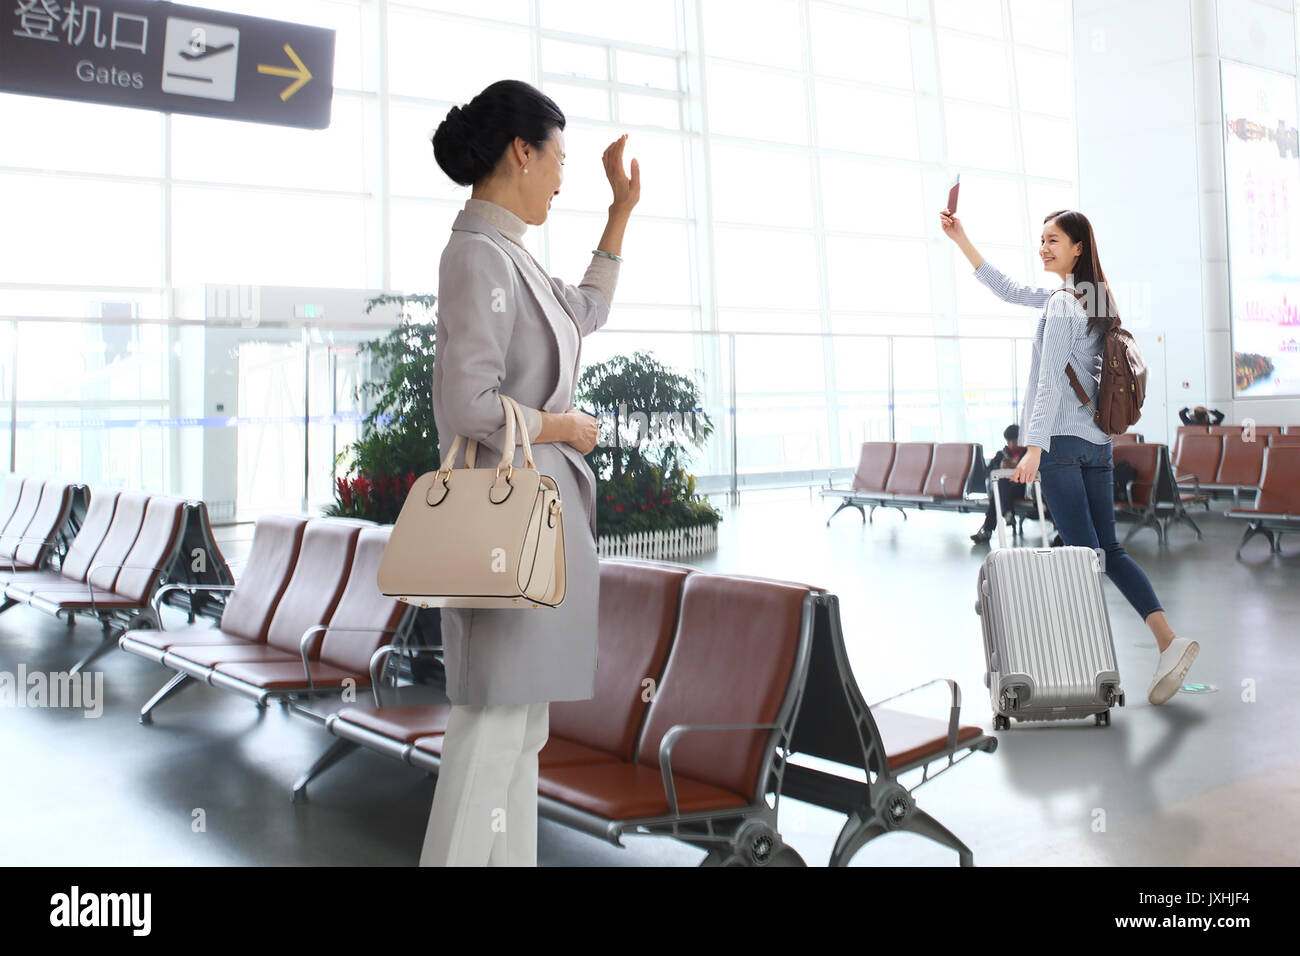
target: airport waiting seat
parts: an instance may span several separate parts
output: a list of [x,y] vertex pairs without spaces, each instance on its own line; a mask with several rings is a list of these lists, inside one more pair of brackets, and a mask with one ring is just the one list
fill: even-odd
[[[710,574],[656,562],[601,560],[601,661],[593,699],[552,704],[551,738],[539,756],[539,814],[619,844],[625,832],[671,836],[707,850],[704,865],[802,865],[803,859],[779,836],[778,805],[782,792],[843,812],[848,818],[830,863],[844,866],[861,845],[887,829],[911,829],[956,850],[962,864],[972,863],[970,849],[917,808],[898,775],[919,769],[923,783],[975,751],[994,751],[997,740],[959,722],[959,693],[954,684],[946,721],[880,707],[880,723],[862,700],[846,658],[835,596],[808,585],[735,575]],[[297,796],[311,779],[359,745],[435,773],[439,768],[448,708],[382,704],[378,673],[388,652],[382,648],[374,657],[376,707],[343,709],[325,720],[338,741],[294,787]],[[844,775],[790,764],[796,752],[844,765]]]
[[[363,527],[360,523],[326,518],[308,520],[294,516],[266,515],[258,520],[249,559],[241,579],[231,588],[219,625],[191,624],[174,629],[130,631],[119,640],[123,649],[174,669],[175,675],[141,708],[141,722],[150,723],[155,707],[197,681],[247,696],[263,707],[271,699],[307,698],[351,685],[363,687],[369,683],[368,661],[375,648],[400,632],[400,623],[410,618],[404,605],[380,595],[375,578],[389,529],[383,526]],[[215,586],[174,584],[172,589],[195,591]]]
[[857,508],[865,524],[871,520],[877,507],[895,508],[906,518],[908,509],[953,511],[963,513],[983,511],[988,501],[982,498],[986,477],[982,448],[978,443],[868,442],[862,445],[859,463],[850,488],[824,487],[821,492],[822,497],[840,499],[839,507],[827,518],[827,523],[845,508]]
[[1114,463],[1129,462],[1138,474],[1115,499],[1116,519],[1125,518],[1135,521],[1125,537],[1125,543],[1141,528],[1149,527],[1155,530],[1160,544],[1166,544],[1168,527],[1172,522],[1183,522],[1191,527],[1199,539],[1203,537],[1201,531],[1187,512],[1187,504],[1195,502],[1197,495],[1182,492],[1177,485],[1167,446],[1155,443],[1137,443],[1113,447],[1112,454]]
[[1228,517],[1250,521],[1237,550],[1238,559],[1247,542],[1257,534],[1269,541],[1271,553],[1281,554],[1281,535],[1300,526],[1300,445],[1270,445],[1265,451],[1259,493],[1253,508],[1233,508],[1227,512]]
[[1172,452],[1174,459],[1178,460],[1181,450],[1181,442],[1185,435],[1205,435],[1209,434],[1209,425],[1179,425],[1176,430],[1174,446]]
[[1111,436],[1112,444],[1116,445],[1136,443],[1140,443],[1144,441],[1144,437],[1141,433],[1128,432],[1122,434]]
[[[74,674],[111,648],[122,631],[158,623],[152,600],[178,554],[187,503],[183,499],[123,491],[114,502],[105,494],[105,506],[96,511],[95,502],[101,495],[93,495],[86,523],[80,528],[60,569],[12,573],[4,585],[5,602],[1,610],[20,603],[57,617],[83,615],[96,618],[102,626],[101,642],[71,668]],[[106,529],[102,523],[110,501],[112,512]],[[84,541],[83,549],[75,546]]]
[[20,572],[44,569],[61,558],[71,537],[73,512],[80,506],[83,510],[88,489],[82,484],[9,475],[0,507],[0,580],[6,580]]

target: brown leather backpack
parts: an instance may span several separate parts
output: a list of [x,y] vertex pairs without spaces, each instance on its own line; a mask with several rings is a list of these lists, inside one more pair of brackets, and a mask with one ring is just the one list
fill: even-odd
[[[1101,378],[1095,401],[1092,406],[1093,418],[1100,428],[1109,435],[1122,434],[1139,421],[1147,383],[1148,372],[1146,364],[1131,333],[1120,327],[1119,318],[1115,317],[1103,335]],[[1090,400],[1073,369],[1067,362],[1066,373],[1072,387],[1082,406],[1089,406]],[[1081,295],[1075,291],[1076,299]]]

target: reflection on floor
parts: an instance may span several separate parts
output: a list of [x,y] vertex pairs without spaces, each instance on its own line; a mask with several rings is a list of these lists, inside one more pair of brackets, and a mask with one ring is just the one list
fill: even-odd
[[[1163,552],[1150,531],[1141,531],[1129,549],[1148,572],[1177,632],[1199,639],[1203,651],[1187,680],[1216,685],[1215,694],[1179,694],[1168,706],[1150,707],[1144,697],[1156,656],[1150,635],[1113,587],[1106,586],[1128,706],[1116,712],[1112,725],[1015,725],[992,756],[981,754],[917,791],[918,803],[970,845],[980,865],[1244,864],[1295,863],[1300,816],[1300,694],[1300,558],[1270,558],[1263,544],[1234,561],[1240,525],[1210,514],[1199,518],[1205,541],[1177,528]],[[414,864],[417,858],[435,782],[410,768],[370,753],[354,755],[314,783],[309,801],[291,806],[288,787],[333,739],[311,723],[199,686],[164,704],[150,728],[136,723],[137,709],[167,677],[160,667],[115,651],[103,659],[103,716],[87,720],[74,710],[0,708],[0,748],[8,755],[6,785],[0,789],[0,861],[17,864]],[[978,518],[934,513],[878,513],[870,526],[848,511],[825,527],[830,508],[803,491],[746,495],[740,507],[725,509],[718,552],[695,562],[702,568],[793,579],[822,586],[839,594],[852,664],[869,701],[943,675],[960,681],[966,721],[990,726],[977,619],[973,612],[976,572],[986,550],[969,545]],[[65,671],[98,632],[86,621],[71,629],[23,606],[0,615],[0,671]],[[665,839],[630,836],[622,849],[543,820],[538,829],[542,865],[695,865],[703,852]],[[814,866],[825,863],[842,817],[786,799],[781,804],[782,835]],[[890,834],[861,850],[852,865],[952,865],[955,855],[911,834]],[[238,526],[222,534],[232,564],[241,561],[252,527]],[[937,695],[920,703],[942,716],[944,701]]]

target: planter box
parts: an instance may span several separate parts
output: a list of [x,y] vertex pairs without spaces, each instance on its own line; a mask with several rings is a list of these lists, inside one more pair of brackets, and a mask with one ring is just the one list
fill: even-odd
[[664,559],[709,553],[717,549],[717,529],[705,524],[618,536],[600,536],[597,540],[597,557],[632,557],[650,559]]

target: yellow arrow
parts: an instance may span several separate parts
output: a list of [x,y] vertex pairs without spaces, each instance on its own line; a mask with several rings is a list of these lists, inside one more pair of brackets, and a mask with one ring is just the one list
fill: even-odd
[[280,94],[281,101],[286,101],[313,78],[312,75],[290,45],[286,43],[283,48],[297,68],[292,69],[264,64],[259,64],[257,68],[260,73],[270,74],[295,78],[295,81]]

